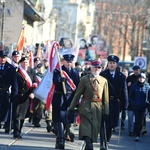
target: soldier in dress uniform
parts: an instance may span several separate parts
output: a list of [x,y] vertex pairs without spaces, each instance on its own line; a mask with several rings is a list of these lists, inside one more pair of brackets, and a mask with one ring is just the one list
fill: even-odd
[[29,117],[28,116],[29,111],[30,107],[30,103],[33,98],[34,100],[33,88],[37,87],[36,86],[36,84],[34,84],[36,81],[36,75],[35,70],[29,67],[29,61],[28,57],[22,57],[19,62],[20,65],[17,72],[18,76],[18,92],[17,99],[14,104],[13,109],[13,128],[14,126],[13,137],[16,138],[22,138],[21,136],[21,132],[25,118]]
[[[102,72],[101,71],[101,75],[107,79],[109,88],[109,117],[105,120],[106,126],[107,142],[109,142],[112,134],[112,129],[118,126],[119,117],[120,109],[120,105],[124,111],[127,107],[128,99],[128,94],[126,82],[126,78],[124,74],[118,71],[117,70],[117,64],[119,60],[119,59],[117,56],[113,55],[109,55],[107,59],[108,60],[108,64],[107,69]],[[104,150],[108,148],[106,147],[104,147],[103,142],[104,137],[101,137],[101,150]]]
[[[67,110],[67,106],[68,108],[70,104],[74,95],[77,85],[78,87],[79,79],[79,74],[73,67],[72,69],[72,64],[74,56],[75,55],[69,54],[65,54],[67,55],[63,55],[64,61],[62,67],[61,66],[63,73],[64,77],[62,77],[60,73],[60,69],[55,69],[53,73],[53,82],[55,85],[55,89],[52,101],[52,119],[54,123],[57,128],[56,149],[64,149],[65,145],[64,136],[64,132],[63,125],[64,121],[61,115],[60,115],[61,110]],[[67,125],[65,124],[66,131],[66,135],[70,134],[69,131],[69,126],[71,125]],[[65,85],[65,87],[67,92],[65,95],[63,90],[62,81]]]
[[[16,72],[17,70],[19,65],[19,61],[21,57],[21,53],[20,55],[19,51],[13,51],[12,55],[12,59],[11,64],[16,68]],[[7,120],[5,123],[3,128],[5,129],[5,133],[9,133],[10,127],[10,113],[12,112],[9,112]],[[11,110],[10,109],[10,111],[11,111]]]
[[21,55],[19,51],[13,51],[12,56],[12,63],[11,64],[16,68],[18,68],[20,59],[21,59]]
[[70,105],[68,114],[72,114],[69,112],[73,111],[73,110],[77,104],[81,96],[82,95],[83,95],[80,106],[79,107],[80,123],[79,132],[79,139],[81,140],[85,140],[86,144],[85,150],[93,150],[93,142],[97,142],[98,134],[100,131],[102,115],[108,115],[109,113],[109,101],[108,103],[109,98],[108,89],[108,85],[107,80],[103,77],[99,75],[102,67],[102,65],[101,61],[96,60],[91,62],[91,73],[82,77],[79,84],[74,97]]
[[10,64],[7,61],[7,52],[4,50],[0,50],[0,122],[2,121],[6,121],[7,117],[6,118],[9,109],[10,103],[13,103],[16,99],[16,97],[18,93],[18,84],[16,71],[14,67]]

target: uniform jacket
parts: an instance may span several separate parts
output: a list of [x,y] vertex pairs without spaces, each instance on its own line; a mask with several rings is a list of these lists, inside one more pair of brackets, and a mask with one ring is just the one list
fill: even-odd
[[[57,121],[60,122],[61,120],[60,115],[60,111],[63,110],[68,109],[66,108],[70,105],[70,101],[71,102],[74,95],[75,91],[74,92],[66,82],[65,85],[67,93],[64,97],[64,90],[63,92],[62,82],[59,81],[61,80],[59,80],[61,76],[60,75],[60,71],[59,69],[55,69],[53,73],[53,82],[55,85],[55,89],[52,101],[53,117],[52,115],[53,121]],[[80,80],[78,71],[76,69],[72,68],[69,70],[64,66],[62,66],[62,70],[64,70],[72,80],[76,86],[77,88],[79,81]]]
[[[16,104],[15,102],[14,110],[15,114],[14,112],[16,118],[19,119],[24,119],[28,116],[26,116],[28,111],[29,111],[30,101],[28,97],[29,97],[29,95],[32,91],[32,89],[29,89],[29,88],[26,83],[25,79],[21,76],[19,72],[18,73],[18,86],[19,90],[18,91],[18,96]],[[32,81],[32,83],[36,82],[36,74],[34,69],[30,68],[28,68],[27,72],[30,77]]]
[[127,108],[128,100],[128,93],[127,89],[126,78],[124,74],[116,70],[115,73],[115,75],[113,79],[112,78],[110,74],[110,72],[108,69],[106,70],[102,72],[101,71],[101,75],[107,79],[109,87],[109,96],[113,96],[118,99],[120,100],[122,109],[126,109]]
[[[4,68],[0,76],[0,89],[4,90],[3,89],[8,90],[6,91],[0,91],[0,120],[3,120],[6,114],[9,107],[9,96],[11,101],[15,101],[16,97],[18,93],[18,84],[16,71],[14,67],[10,64],[7,61],[4,66]],[[9,91],[10,92],[10,96],[9,93]],[[10,87],[10,91],[9,90]]]
[[[109,114],[109,101],[108,84],[106,79],[101,76],[96,77],[96,78],[91,74],[83,77],[82,77],[75,94],[73,99],[70,105],[69,109],[72,110],[73,110],[80,99],[81,95],[82,96],[81,105],[80,103],[79,109],[80,121],[81,119],[79,130],[79,139],[83,139],[83,136],[87,136],[91,138],[94,141],[92,142],[97,142],[97,137],[100,130],[102,115],[103,114]],[[94,98],[98,98],[98,97],[102,100],[99,102],[93,102],[92,99]],[[96,91],[94,90],[92,85],[91,82],[94,84],[94,89],[95,87]]]

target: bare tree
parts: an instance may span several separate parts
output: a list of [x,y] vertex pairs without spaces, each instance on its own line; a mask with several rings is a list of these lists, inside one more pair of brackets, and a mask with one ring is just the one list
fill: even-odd
[[142,44],[144,36],[144,35],[146,31],[145,27],[148,21],[148,10],[150,7],[150,1],[148,0],[130,0],[126,1],[122,0],[114,0],[107,2],[109,1],[101,0],[97,0],[96,3],[97,8],[96,9],[96,14],[98,19],[99,31],[96,31],[101,35],[105,34],[107,38],[106,38],[112,49],[112,53],[116,53],[123,57],[121,58],[124,60],[126,55],[129,55],[129,51],[130,53],[132,60],[134,56],[141,56],[142,54]]

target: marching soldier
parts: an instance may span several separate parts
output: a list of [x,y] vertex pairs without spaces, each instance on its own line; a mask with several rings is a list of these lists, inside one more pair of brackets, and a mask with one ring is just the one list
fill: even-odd
[[18,68],[20,59],[21,59],[21,55],[19,51],[13,51],[12,56],[12,65],[16,68]]
[[22,138],[21,136],[21,132],[25,118],[28,117],[29,110],[30,106],[30,101],[34,98],[34,94],[32,92],[34,87],[35,89],[36,85],[37,84],[31,84],[34,83],[36,80],[36,74],[34,70],[29,67],[29,61],[27,57],[22,57],[20,61],[19,62],[20,65],[17,72],[18,74],[18,94],[17,99],[14,104],[13,109],[13,125],[14,129],[13,136],[15,138]]
[[[59,69],[55,69],[53,75],[53,82],[55,85],[55,89],[52,101],[52,119],[54,124],[57,128],[56,149],[64,149],[65,145],[64,136],[64,127],[63,125],[64,121],[61,115],[60,115],[61,110],[67,110],[71,102],[75,92],[75,90],[79,82],[79,74],[76,70],[72,68],[72,64],[74,56],[75,55],[69,54],[65,54],[67,55],[63,55],[64,61],[62,67],[63,75],[66,77],[62,77]],[[66,136],[70,134],[69,131],[70,124],[64,124],[66,129]],[[65,84],[65,87],[67,92],[65,96],[63,89],[62,82],[66,83]]]
[[10,103],[14,103],[16,99],[18,92],[18,84],[16,71],[14,67],[10,64],[7,61],[7,52],[4,50],[0,50],[0,122],[3,121],[7,121],[4,119],[8,119],[6,117],[9,109]]
[[[17,70],[19,65],[19,61],[21,57],[21,54],[17,51],[13,51],[12,56],[12,63],[11,61],[12,67],[13,65],[16,69],[17,72]],[[5,129],[5,133],[9,133],[10,127],[10,112],[11,114],[10,110],[11,111],[10,109],[7,120],[5,123],[3,128]]]
[[[109,117],[105,120],[106,126],[107,142],[109,142],[112,134],[112,129],[118,126],[119,119],[120,107],[120,106],[125,110],[127,106],[128,96],[126,81],[126,78],[124,74],[118,71],[117,70],[117,64],[119,60],[119,58],[118,57],[114,55],[111,55],[107,57],[108,63],[108,69],[107,69],[102,72],[101,73],[102,76],[106,78],[108,82],[109,92]],[[108,148],[106,146],[105,149],[103,143],[104,141],[104,137],[101,137],[101,150],[104,150]]]
[[[79,132],[79,139],[81,140],[85,140],[86,144],[85,150],[93,150],[93,142],[97,142],[98,134],[100,130],[101,125],[102,115],[108,116],[109,112],[109,105],[108,98],[109,100],[108,89],[108,85],[107,80],[103,77],[99,75],[102,67],[102,63],[100,61],[96,60],[91,63],[91,73],[82,77],[77,89],[74,97],[70,105],[69,109],[68,116],[71,116],[72,112],[77,104],[79,100],[81,95],[83,95],[80,106],[79,107],[80,123]],[[68,117],[71,118],[73,117]]]

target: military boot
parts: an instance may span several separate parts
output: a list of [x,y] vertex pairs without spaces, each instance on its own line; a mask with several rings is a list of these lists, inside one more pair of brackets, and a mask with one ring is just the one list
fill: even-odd
[[60,121],[59,123],[56,123],[57,131],[57,135],[55,148],[58,149],[64,149],[65,145],[64,134],[63,125]]
[[62,137],[59,138],[58,136],[56,139],[56,143],[55,148],[58,149],[64,149],[65,145],[64,138]]
[[52,130],[52,124],[50,120],[46,120],[47,128],[46,126],[47,132],[53,131]]
[[91,138],[87,137],[85,139],[86,145],[84,150],[93,150],[93,142]]

